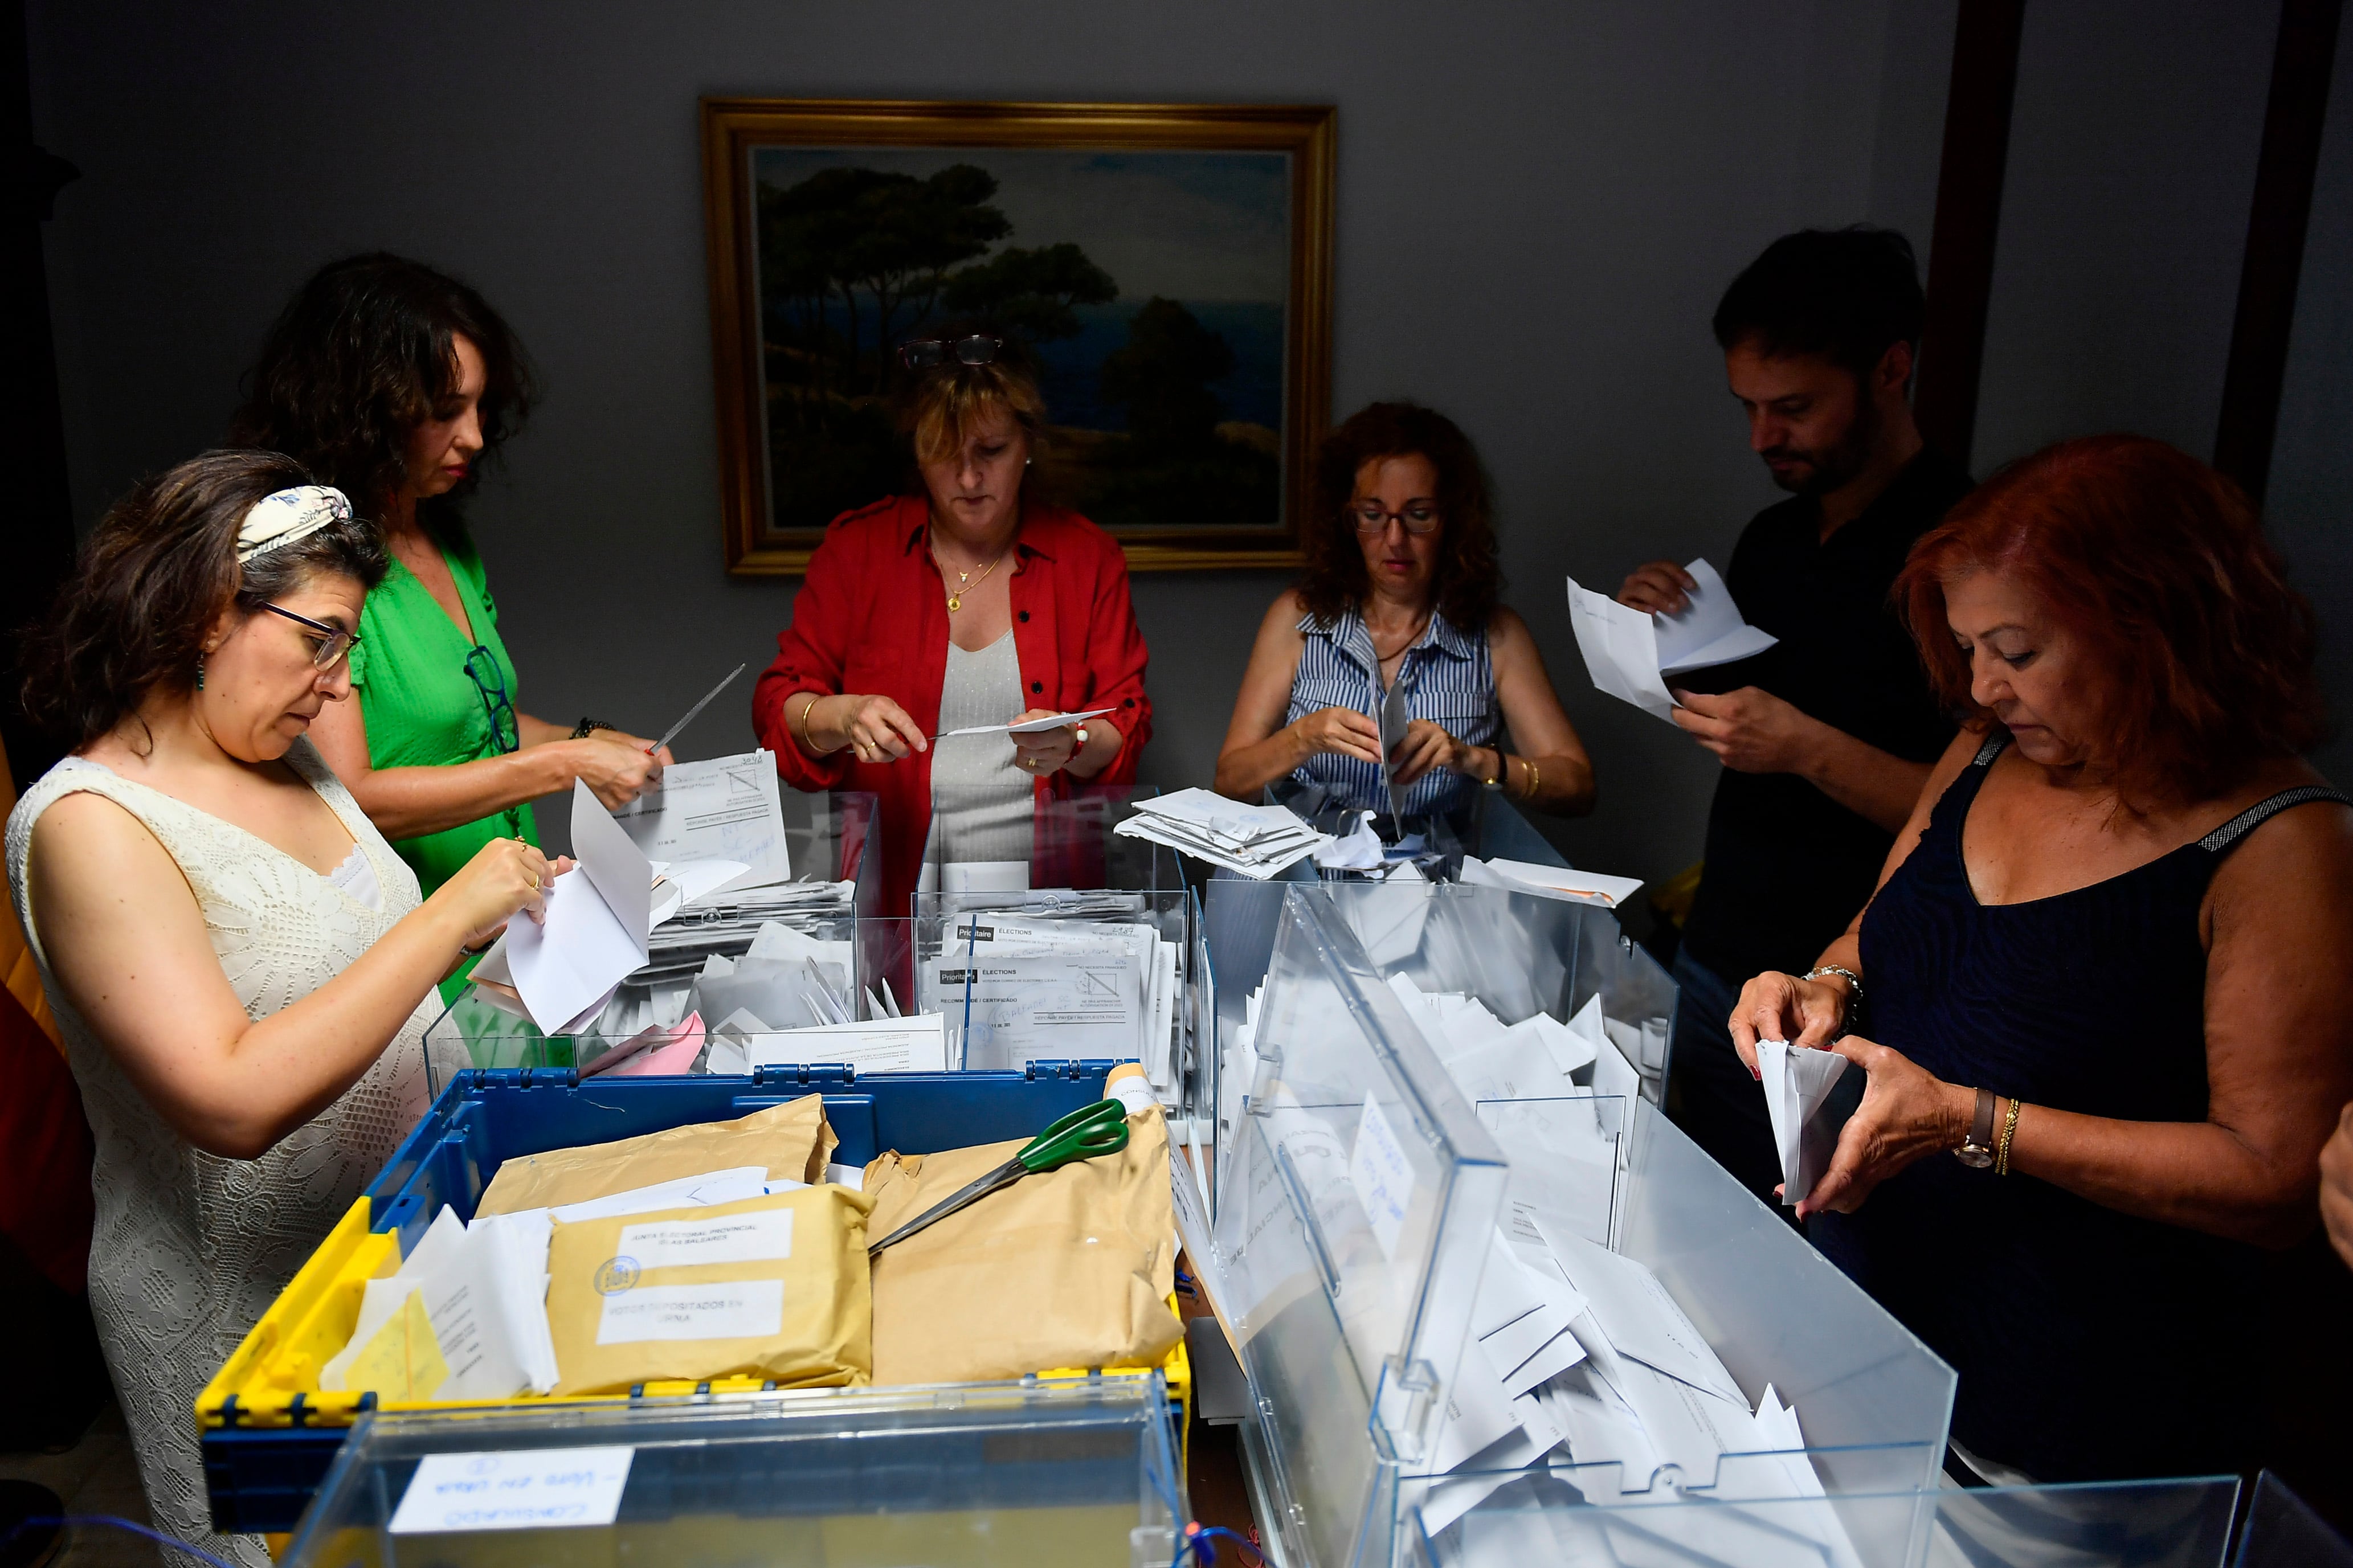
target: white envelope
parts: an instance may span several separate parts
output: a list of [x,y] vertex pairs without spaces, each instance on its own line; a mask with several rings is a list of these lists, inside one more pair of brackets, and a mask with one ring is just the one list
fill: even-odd
[[933,739],[940,740],[967,736],[996,734],[1030,734],[1063,727],[1112,712],[1112,708],[1076,712],[1058,713],[1020,722],[965,727],[945,732]]
[[1644,885],[1642,879],[1501,858],[1483,860],[1466,857],[1461,878],[1465,883],[1503,887],[1509,890],[1617,908]]
[[[1589,1303],[1593,1315],[1617,1352],[1719,1398],[1738,1403],[1745,1426],[1751,1412],[1743,1394],[1706,1340],[1652,1272],[1641,1263],[1546,1222],[1540,1216],[1537,1223],[1543,1240],[1570,1282]],[[1620,1387],[1620,1392],[1633,1400],[1633,1390]]]
[[[737,862],[740,867],[718,884],[727,891],[788,882],[792,873],[782,815],[775,754],[760,750],[742,754],[673,764],[663,770],[657,785],[615,815],[623,831],[649,858],[680,863],[681,881],[690,862]],[[697,885],[688,900],[702,898],[719,889]]]
[[1377,715],[1382,756],[1381,774],[1392,820],[1402,824],[1404,791],[1397,782],[1393,752],[1405,739],[1410,721],[1407,708],[1405,683],[1400,680],[1392,682]]
[[1620,604],[1607,595],[1582,587],[1572,578],[1567,580],[1567,595],[1573,630],[1595,688],[1670,721],[1675,705],[1659,672],[1656,633],[1651,616]]
[[1722,579],[1703,558],[1684,568],[1697,582],[1683,612],[1655,616],[1620,604],[1609,595],[1567,582],[1573,629],[1596,688],[1672,721],[1674,704],[1664,678],[1748,658],[1775,645],[1776,638],[1746,624]]
[[1783,1205],[1793,1206],[1818,1184],[1835,1152],[1838,1131],[1818,1113],[1851,1063],[1837,1052],[1761,1040],[1757,1042],[1757,1064],[1783,1173]]
[[1745,659],[1775,645],[1778,639],[1746,623],[1736,604],[1717,572],[1703,558],[1688,563],[1685,569],[1698,584],[1688,592],[1686,606],[1681,611],[1655,616],[1660,672],[1664,677]]
[[649,961],[654,875],[649,860],[583,781],[575,781],[572,826],[576,867],[554,879],[545,900],[545,921],[516,917],[474,972],[478,978],[512,984],[534,1025],[554,1035],[596,1008],[624,977]]

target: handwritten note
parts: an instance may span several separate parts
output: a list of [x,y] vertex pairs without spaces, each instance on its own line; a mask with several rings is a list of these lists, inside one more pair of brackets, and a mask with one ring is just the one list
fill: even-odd
[[1376,1098],[1366,1094],[1349,1162],[1349,1176],[1386,1258],[1393,1259],[1415,1182],[1413,1171]]
[[635,1451],[630,1446],[615,1446],[484,1453],[434,1454],[423,1458],[388,1527],[395,1535],[612,1525],[615,1521]]

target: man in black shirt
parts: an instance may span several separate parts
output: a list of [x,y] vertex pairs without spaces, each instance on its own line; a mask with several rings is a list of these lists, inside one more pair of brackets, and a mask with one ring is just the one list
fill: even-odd
[[[1908,549],[1972,484],[1960,467],[1925,448],[1906,398],[1924,310],[1913,251],[1894,231],[1858,227],[1793,234],[1773,244],[1732,283],[1713,320],[1733,393],[1747,413],[1752,446],[1790,499],[1758,513],[1736,543],[1725,582],[1746,620],[1779,640],[1759,656],[1683,679],[1674,721],[1725,763],[1709,819],[1703,878],[1674,966],[1682,990],[1672,1056],[1678,1121],[1700,1144],[1769,1205],[1780,1173],[1762,1092],[1734,1050],[1725,1026],[1744,981],[1765,969],[1803,973],[1870,899],[1884,858],[1954,727],[1931,697],[1916,651],[1888,598]],[[1620,602],[1653,613],[1682,609],[1692,579],[1672,562],[1640,567],[1620,588]]]

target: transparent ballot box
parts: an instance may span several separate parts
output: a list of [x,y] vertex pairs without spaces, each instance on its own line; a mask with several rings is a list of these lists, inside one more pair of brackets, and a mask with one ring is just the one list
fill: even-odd
[[695,1405],[435,1416],[370,1415],[353,1432],[283,1559],[290,1568],[388,1568],[396,1563],[493,1568],[558,1561],[573,1568],[656,1563],[670,1568],[1044,1568],[1167,1564],[1175,1556],[1175,1528],[1188,1514],[1156,1388],[1146,1381],[745,1395]]
[[846,998],[858,991],[854,942],[858,923],[880,913],[879,854],[873,841],[879,818],[875,795],[855,792],[814,795],[786,791],[778,796],[793,877],[785,883],[719,893],[688,907],[652,931],[650,962],[626,978],[596,1017],[567,1033],[548,1035],[522,1014],[518,1004],[475,984],[463,988],[427,1031],[427,1057],[432,1089],[438,1095],[453,1072],[466,1068],[591,1067],[607,1050],[681,1020],[691,1004],[689,995],[694,979],[713,955],[731,962],[746,954],[763,924],[775,922],[819,947],[795,942],[796,956],[810,951],[835,967],[828,984]]
[[[1739,1499],[1800,1504],[1822,1496],[1905,1498],[1899,1542],[1913,1540],[1913,1505],[1936,1480],[1956,1385],[1953,1372],[1712,1162],[1641,1095],[1577,1093],[1475,1101],[1462,1092],[1359,937],[1346,895],[1409,889],[1294,886],[1275,911],[1256,1025],[1251,1081],[1225,1144],[1208,1257],[1194,1261],[1251,1382],[1254,1412],[1242,1435],[1269,1533],[1284,1562],[1324,1565],[1443,1561],[1495,1512],[1714,1506]],[[1697,1461],[1623,1474],[1620,1466],[1482,1468],[1447,1451],[1459,1371],[1475,1354],[1471,1316],[1492,1250],[1531,1213],[1647,1268],[1739,1388],[1743,1422],[1770,1385],[1803,1424],[1804,1449],[1732,1439]],[[1418,952],[1436,952],[1444,934],[1489,931],[1449,905],[1526,905],[1535,919],[1611,921],[1605,911],[1479,889],[1438,889]],[[1209,923],[1222,999],[1238,983],[1219,945],[1221,883],[1209,889]],[[1548,941],[1577,963],[1624,952],[1613,942],[1563,941],[1564,925]],[[1577,994],[1567,973],[1546,983]]]
[[[1667,1489],[1604,1507],[1584,1506],[1584,1486],[1607,1495],[1614,1479],[1567,1467],[1514,1479],[1436,1538],[1416,1534],[1405,1543],[1403,1561],[1422,1568],[1521,1568],[1560,1562],[1582,1568],[2222,1568],[2239,1483],[2235,1476],[1970,1490],[1947,1487],[1838,1489],[1820,1497],[1790,1499],[1766,1468],[1777,1456],[1754,1456],[1725,1462],[1716,1486],[1706,1493]],[[2329,1563],[2326,1557],[2275,1560]]]
[[1157,1098],[1170,1115],[1182,1116],[1206,1102],[1195,1045],[1203,1002],[1196,960],[1200,945],[1199,905],[1192,891],[1180,888],[1161,890],[1053,889],[1017,892],[918,893],[915,917],[906,931],[914,1010],[942,1015],[956,1061],[968,1069],[1017,1069],[1039,1060],[1135,1059],[1144,1065]]
[[1201,924],[1208,962],[1199,1049],[1213,1141],[1225,1149],[1251,1089],[1253,995],[1265,987],[1287,887],[1299,887],[1324,921],[1350,931],[1378,979],[1403,977],[1422,992],[1467,995],[1508,1026],[1544,1013],[1565,1024],[1593,1005],[1599,1026],[1628,1069],[1616,1080],[1598,1079],[1592,1089],[1663,1103],[1677,987],[1655,961],[1624,936],[1614,913],[1600,907],[1484,886],[1331,882],[1303,885],[1220,879],[1204,886]]

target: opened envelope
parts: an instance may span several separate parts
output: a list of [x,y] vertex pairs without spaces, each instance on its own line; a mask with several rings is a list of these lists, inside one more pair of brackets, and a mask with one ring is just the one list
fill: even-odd
[[1822,1113],[1825,1103],[1850,1063],[1837,1052],[1792,1046],[1786,1042],[1761,1040],[1757,1044],[1757,1062],[1783,1173],[1782,1205],[1792,1207],[1811,1191],[1830,1165],[1840,1131],[1834,1118]]
[[1567,579],[1567,592],[1573,629],[1596,688],[1671,721],[1674,705],[1665,678],[1746,658],[1776,645],[1775,637],[1746,624],[1729,591],[1704,558],[1693,561],[1684,568],[1695,581],[1684,608],[1673,614],[1646,614]]
[[571,827],[577,866],[554,880],[545,898],[544,921],[515,918],[473,972],[476,979],[512,987],[532,1022],[548,1035],[576,1028],[601,1008],[619,982],[649,961],[650,931],[681,907],[691,891],[709,891],[744,871],[740,863],[685,862],[664,868],[669,877],[657,900],[655,867],[583,781],[575,781]]

